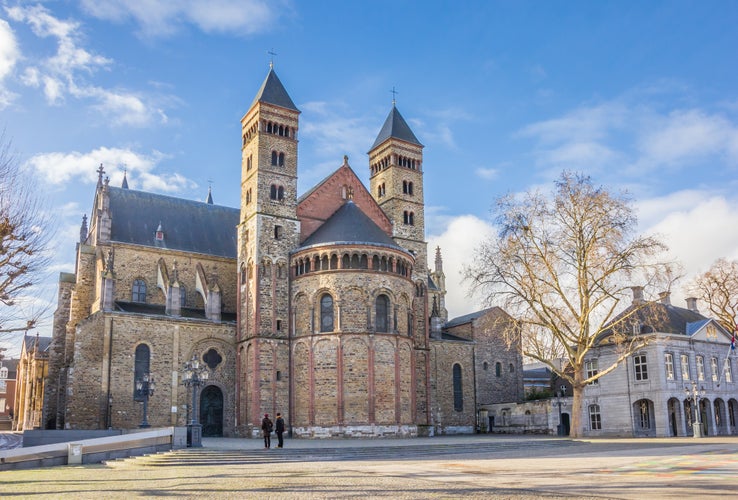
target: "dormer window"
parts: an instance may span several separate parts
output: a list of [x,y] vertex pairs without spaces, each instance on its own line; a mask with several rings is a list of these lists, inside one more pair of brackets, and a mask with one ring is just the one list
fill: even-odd
[[155,233],[155,240],[158,241],[164,241],[164,234],[161,222],[160,222]]

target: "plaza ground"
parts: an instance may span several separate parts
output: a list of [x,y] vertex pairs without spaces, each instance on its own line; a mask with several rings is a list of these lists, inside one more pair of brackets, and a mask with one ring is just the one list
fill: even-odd
[[204,438],[202,449],[189,449],[97,465],[62,467],[0,472],[0,493],[1,497],[120,498],[165,496],[180,498],[198,497],[280,499],[285,498],[535,498],[734,498],[738,489],[738,437],[576,440],[545,437],[477,435],[413,439],[367,440],[286,440],[285,448],[265,450],[260,439]]

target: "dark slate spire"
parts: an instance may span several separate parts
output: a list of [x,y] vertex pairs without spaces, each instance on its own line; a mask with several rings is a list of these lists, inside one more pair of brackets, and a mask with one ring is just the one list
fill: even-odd
[[208,194],[206,201],[206,203],[212,205],[214,204],[211,189],[210,185],[209,187]]
[[275,105],[280,107],[299,112],[292,100],[274,71],[271,67],[269,72],[250,107],[253,107],[257,102],[261,102]]
[[129,189],[128,183],[127,180],[127,170],[124,170],[124,175],[121,187],[124,189]]
[[82,243],[86,240],[88,232],[87,218],[86,214],[83,214],[82,223],[80,229],[80,242]]
[[375,148],[390,138],[394,138],[417,145],[422,146],[412,131],[407,123],[393,104],[392,110],[390,112],[371,149]]

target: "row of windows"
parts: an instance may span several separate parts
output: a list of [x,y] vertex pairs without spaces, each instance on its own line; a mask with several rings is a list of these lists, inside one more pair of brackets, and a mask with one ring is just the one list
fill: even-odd
[[[284,125],[269,121],[263,121],[262,124],[263,130],[267,133],[285,137],[290,137],[294,138],[296,136],[296,132],[294,128]],[[257,130],[257,125],[255,122],[243,135],[243,143],[244,147],[256,134]]]
[[[403,194],[411,196],[414,194],[414,187],[413,182],[409,181],[403,181]],[[377,186],[377,197],[380,198],[384,197],[386,194],[386,187],[385,183],[382,183]]]
[[[691,380],[691,374],[689,358],[689,354],[680,354],[681,379],[687,381]],[[674,358],[672,353],[665,353],[665,371],[667,380],[675,380]],[[696,376],[698,381],[705,381],[705,362],[702,354],[695,357],[696,365]],[[720,368],[718,358],[713,356],[710,359],[711,379],[716,382],[720,380]],[[732,382],[732,371],[729,359],[725,359],[724,368],[723,372],[726,382]]]
[[[374,175],[387,168],[392,164],[392,155],[388,154],[371,165],[370,166],[371,175]],[[419,170],[421,162],[416,159],[399,155],[398,154],[396,164],[399,166],[408,168],[414,170]]]
[[[319,256],[302,258],[296,260],[294,270],[296,277],[307,273],[327,270],[348,269],[369,269],[369,257],[366,253],[360,255],[355,253],[354,255],[345,254],[340,258],[340,262],[337,254]],[[385,256],[373,255],[371,258],[371,270],[378,271],[393,272],[402,276],[409,277],[412,272],[412,266],[407,262],[403,260]]]
[[[390,308],[391,304],[388,295],[381,294],[376,297],[374,307],[374,331],[382,333],[388,333],[391,331],[397,331],[397,318],[394,316],[393,327],[390,331]],[[335,331],[334,300],[331,294],[325,293],[320,297],[320,320],[319,329],[321,333],[331,332]],[[408,312],[408,336],[412,336],[412,315]]]
[[267,121],[265,127],[266,133],[274,134],[279,136],[290,137],[294,137],[294,132],[291,127],[276,123]]
[[[273,150],[271,153],[271,165],[276,166],[283,167],[285,164],[285,153]],[[253,168],[253,155],[249,155],[246,159],[246,170],[249,171]]]
[[[502,375],[502,363],[500,362],[496,362],[495,365],[495,376],[497,377],[501,377]],[[510,373],[514,373],[515,369],[514,365],[511,363],[509,363],[508,368],[508,372]],[[489,367],[488,361],[487,363],[486,360],[483,364],[483,369],[484,371],[488,371]]]
[[[633,357],[634,365],[634,375],[636,381],[641,381],[648,380],[648,366],[646,354],[638,354]],[[665,375],[667,380],[675,380],[674,359],[672,353],[665,353],[664,358]],[[687,381],[691,380],[689,361],[689,356],[686,354],[680,354],[681,379]],[[721,375],[721,371],[719,361],[717,357],[712,357],[710,361],[712,381],[719,382]],[[697,356],[696,359],[697,380],[701,381],[705,380],[705,365],[703,356]],[[722,372],[726,382],[732,382],[732,366],[729,358],[726,358],[723,367]]]

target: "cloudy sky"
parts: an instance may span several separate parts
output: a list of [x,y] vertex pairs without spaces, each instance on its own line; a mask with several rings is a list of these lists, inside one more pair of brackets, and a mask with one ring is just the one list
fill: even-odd
[[424,146],[426,229],[430,250],[441,245],[449,289],[447,306],[452,317],[477,309],[478,299],[468,299],[458,272],[482,237],[493,233],[488,214],[495,197],[536,187],[548,190],[562,169],[582,171],[613,190],[627,189],[637,204],[641,231],[661,234],[689,276],[706,269],[717,257],[738,258],[738,3],[733,1],[690,2],[556,1],[413,1],[179,0],[96,0],[32,2],[0,0],[0,125],[22,164],[32,172],[56,229],[53,261],[45,285],[32,292],[33,298],[52,304],[40,333],[49,336],[59,271],[74,272],[74,246],[83,214],[90,212],[99,163],[118,186],[126,169],[131,187],[203,201],[211,184],[216,205],[239,205],[240,121],[274,60],[275,69],[300,110],[299,187],[300,194],[342,164],[343,154],[368,185],[367,153],[390,109],[394,88],[398,107]]

